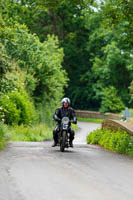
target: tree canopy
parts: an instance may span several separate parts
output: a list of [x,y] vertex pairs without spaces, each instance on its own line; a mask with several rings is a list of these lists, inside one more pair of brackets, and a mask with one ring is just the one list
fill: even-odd
[[[1,83],[0,90],[1,94],[11,93],[14,87],[18,91],[24,90],[29,97],[36,109],[42,108],[46,111],[48,107],[53,110],[59,104],[62,97],[67,96],[71,99],[72,105],[75,109],[103,110],[115,112],[120,112],[124,106],[128,107],[132,107],[133,75],[133,50],[132,46],[133,42],[133,4],[132,0],[106,0],[102,1],[90,0],[33,0],[0,0],[0,7],[0,71]],[[114,100],[111,101],[109,91],[112,91]],[[108,106],[103,107],[105,101]],[[116,104],[116,106],[112,107],[114,101]]]

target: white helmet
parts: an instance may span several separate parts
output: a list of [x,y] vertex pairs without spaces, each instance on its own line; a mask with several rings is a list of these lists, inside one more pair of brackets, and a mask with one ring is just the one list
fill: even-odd
[[61,102],[63,106],[64,103],[68,103],[69,106],[70,104],[70,99],[66,97],[64,98],[63,98]]

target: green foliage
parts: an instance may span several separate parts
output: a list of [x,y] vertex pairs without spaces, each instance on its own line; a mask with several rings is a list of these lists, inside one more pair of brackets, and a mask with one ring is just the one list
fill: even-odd
[[128,1],[129,0],[117,0],[109,1],[111,0],[106,0],[105,3],[106,4],[102,4],[103,14],[103,22],[104,26],[111,28],[113,27],[117,27],[118,25],[124,23],[122,22],[127,22],[128,26],[127,27],[126,26],[124,31],[126,35],[126,39],[128,43],[133,43],[132,35],[133,31],[133,4],[132,0]]
[[127,154],[133,156],[133,141],[132,137],[127,134],[127,132],[123,132],[119,130],[117,132],[113,132],[107,129],[98,129],[90,133],[87,137],[87,143],[90,144],[98,144],[109,150],[118,152],[123,154]]
[[19,90],[17,91],[23,90],[23,89],[27,91],[30,96],[32,96],[34,90],[36,86],[36,79],[34,79],[33,75],[28,74],[26,71],[22,71],[17,65],[17,63],[13,63],[12,66],[12,67],[11,71],[6,72],[2,77],[0,81],[0,94],[10,92],[14,92],[12,91]]
[[24,125],[9,127],[8,128],[9,133],[10,131],[10,136],[9,141],[36,141],[34,142],[39,141],[37,142],[43,141],[48,139],[52,139],[52,127],[50,128],[47,124],[41,123],[40,124],[32,126],[25,127]]
[[87,143],[90,144],[98,144],[99,141],[102,136],[102,133],[100,129],[98,129],[90,133],[87,137]]
[[[17,71],[17,67],[14,69],[11,70],[13,71],[7,71],[2,77],[0,81],[0,94],[4,93],[11,92],[17,89],[19,90],[23,88],[24,88],[24,80],[22,75],[23,75],[22,73]],[[12,66],[13,69],[14,68],[13,65],[15,65],[15,62]]]
[[129,87],[130,93],[130,102],[132,102],[133,100],[133,81],[132,81]]
[[36,2],[42,5],[46,8],[51,9],[52,8],[56,8],[62,5],[63,4],[69,4],[67,3],[72,4],[76,6],[77,5],[84,5],[83,0],[37,0]]
[[[21,69],[24,79],[20,82],[24,84],[24,88],[33,99],[37,107],[42,107],[42,112],[41,119],[46,120],[51,118],[51,114],[64,94],[65,87],[65,95],[71,98],[73,107],[77,109],[89,109],[98,110],[103,105],[102,92],[102,88],[113,86],[119,92],[117,93],[126,106],[131,106],[128,87],[130,86],[133,79],[133,69],[132,28],[133,23],[131,2],[126,0],[106,0],[103,4],[98,1],[84,0],[48,0],[22,1],[0,0],[0,36],[1,40],[0,49],[0,67],[1,89],[2,93],[9,92],[17,85],[15,74],[12,70],[15,65]],[[69,77],[68,88],[66,88],[67,84],[66,72],[62,69],[62,65],[67,72]],[[113,110],[111,105],[107,110]],[[118,99],[114,101],[121,104]],[[120,110],[118,105],[115,110]],[[47,37],[48,34],[52,35]]]
[[3,44],[1,42],[0,45],[0,77],[4,74],[11,69],[11,62],[12,62],[10,57],[8,56],[5,48]]
[[[77,109],[92,109],[98,110],[101,106],[101,88],[112,86],[115,87],[119,95],[126,106],[131,106],[130,98],[128,89],[133,79],[133,73],[132,26],[132,7],[129,1],[121,0],[115,0],[111,1],[107,0],[103,3],[87,0],[82,1],[78,0],[70,1],[63,0],[59,1],[47,0],[46,1],[40,0],[33,1],[29,0],[25,1],[19,1],[2,0],[0,3],[1,15],[0,22],[1,24],[0,35],[2,43],[5,46],[9,56],[16,60],[19,66],[27,73],[26,84],[27,84],[26,89],[30,95],[34,96],[36,104],[39,103],[45,102],[46,104],[52,100],[54,105],[55,99],[58,103],[63,94],[63,90],[65,86],[65,95],[70,97],[72,100],[72,106]],[[66,73],[62,70],[61,63],[67,72],[70,80],[68,83],[68,88],[66,88]],[[49,37],[47,40],[47,34],[58,36],[59,41],[54,37]],[[38,36],[32,34],[30,33],[36,33]],[[54,85],[54,80],[58,81]],[[50,105],[50,110],[53,109]],[[62,50],[59,46],[64,48]]]
[[80,85],[82,82],[82,90],[85,92],[83,93],[86,97],[86,100],[82,101],[83,95],[78,95],[78,99],[80,98],[83,103],[84,101],[86,106],[88,102],[93,102],[93,106],[100,107],[101,101],[101,88],[108,87],[111,85],[117,89],[118,93],[125,105],[130,106],[132,105],[129,102],[130,98],[128,88],[132,80],[133,76],[132,65],[133,61],[132,54],[132,47],[130,47],[130,43],[127,43],[125,30],[127,27],[126,21],[124,21],[116,28],[112,28],[114,29],[106,28],[100,24],[103,19],[103,12],[102,7],[97,12],[91,11],[85,11],[84,22],[85,20],[85,26],[88,31],[88,38],[86,41],[86,48],[88,52],[88,64],[85,71],[81,74],[80,72]]
[[38,37],[29,33],[25,26],[16,25],[15,28],[9,28],[9,27],[4,29],[0,32],[3,44],[5,44],[6,50],[11,57],[16,60],[19,66],[23,70],[25,70],[28,75],[26,80],[27,90],[35,90],[30,92],[35,96],[35,101],[44,102],[49,102],[49,100],[54,99],[58,102],[63,94],[63,90],[64,84],[66,87],[66,80],[67,80],[65,71],[62,68],[61,64],[63,60],[63,50],[58,47],[58,39],[53,36],[48,36],[47,41],[41,43],[38,38]]
[[[113,39],[114,41],[109,41],[108,40],[108,44],[101,48],[100,52],[98,52],[98,54],[94,59],[92,68],[93,76],[95,76],[96,84],[95,82],[93,87],[95,90],[97,99],[101,99],[101,91],[100,93],[101,88],[108,87],[111,85],[115,87],[117,90],[123,102],[127,105],[129,104],[129,100],[130,98],[128,89],[127,89],[132,79],[132,70],[129,71],[129,69],[132,64],[132,59],[130,55],[131,51],[126,49],[125,49],[123,41],[121,41],[121,45],[119,42],[114,42],[116,40],[117,36],[114,34]],[[107,32],[107,33],[102,35],[102,38],[104,35],[104,38],[103,43],[107,36],[108,37],[113,37],[110,35],[114,33],[112,31],[112,33]],[[101,54],[103,56],[98,56]]]
[[[55,108],[58,104],[63,95],[64,86],[67,86],[66,80],[67,82],[66,72],[62,68],[63,55],[63,50],[58,47],[58,41],[56,37],[52,36],[48,36],[47,41],[41,43],[36,35],[30,34],[25,26],[16,25],[13,27],[5,27],[4,29],[0,29],[1,41],[4,46],[4,50],[9,61],[6,63],[10,63],[10,72],[8,67],[8,69],[2,76],[0,83],[0,91],[2,95],[1,98],[4,106],[4,110],[8,101],[8,114],[3,111],[6,118],[5,123],[12,124],[13,120],[15,124],[19,124],[23,123],[26,124],[30,124],[33,118],[30,109],[28,112],[24,109],[22,113],[21,111],[26,105],[22,104],[18,106],[15,105],[18,104],[18,99],[13,98],[9,100],[5,93],[11,93],[16,90],[21,93],[22,90],[27,92],[34,101],[37,107],[41,107],[44,112],[45,120],[50,121]],[[27,107],[30,105],[27,100]],[[25,101],[23,96],[23,102]],[[5,97],[5,103],[3,102]],[[19,100],[21,99],[19,95]],[[31,109],[31,106],[28,108]],[[28,117],[31,116],[31,119]]]
[[102,97],[101,97],[102,99],[100,111],[103,112],[109,112],[118,113],[122,111],[125,107],[120,97],[118,96],[117,91],[113,86],[111,86],[107,88],[103,88],[102,90],[102,94],[101,92]]
[[8,138],[7,137],[7,129],[4,124],[0,122],[0,150],[4,148],[5,145],[5,141],[6,142]]
[[[39,37],[41,41],[46,41],[47,34],[54,34],[58,36],[59,40],[59,45],[64,48],[65,57],[63,63],[64,67],[67,71],[71,80],[70,81],[71,86],[75,86],[68,89],[66,95],[73,99],[72,104],[78,106],[79,103],[81,107],[84,100],[88,101],[88,97],[86,100],[86,92],[82,99],[82,103],[79,102],[78,99],[81,95],[82,91],[81,90],[82,86],[79,81],[78,88],[75,84],[76,80],[80,78],[80,68],[86,71],[86,68],[88,68],[88,58],[86,55],[86,39],[89,37],[83,25],[84,23],[82,13],[82,9],[83,1],[77,0],[71,1],[47,1],[35,0],[34,4],[30,1],[16,3],[15,1],[14,6],[10,4],[10,9],[13,11],[8,11],[5,9],[7,13],[9,12],[11,17],[14,21],[18,20],[18,23],[23,23],[27,25],[30,31],[36,33]],[[24,39],[23,35],[17,35],[18,41],[23,40],[22,48],[23,50],[24,42],[25,40],[28,47],[29,46],[28,41]],[[41,92],[43,85],[40,81],[37,90]],[[61,73],[53,79],[58,81],[58,77],[61,77]],[[17,11],[20,10],[19,14],[20,18],[17,19]],[[25,19],[22,11],[25,8]],[[32,51],[30,58],[32,60],[32,54],[35,59],[35,57]],[[36,50],[36,56],[41,54]],[[16,49],[16,45],[12,52],[15,53]],[[59,91],[55,87],[54,92]],[[37,75],[33,75],[40,80]],[[4,35],[6,33],[9,31],[4,31]],[[56,95],[56,99],[60,95]],[[32,16],[29,20],[29,15]],[[27,56],[24,51],[24,56]],[[47,55],[46,52],[43,57]],[[53,57],[52,53],[50,57]],[[28,67],[32,64],[28,64]],[[66,89],[66,83],[64,84]],[[38,94],[34,96],[39,96]],[[33,47],[30,49],[34,49]],[[60,88],[57,86],[59,90]],[[14,46],[14,40],[13,43]],[[75,74],[75,76],[72,75]],[[43,74],[42,75],[44,78]]]
[[10,92],[6,94],[2,94],[0,97],[0,106],[1,104],[0,116],[1,120],[2,120],[7,124],[11,124],[9,125],[16,124],[23,124],[30,125],[33,121],[37,120],[37,115],[33,104],[30,99],[28,95],[24,90],[19,91],[15,90],[17,91]]
[[18,125],[10,126],[6,126],[5,124],[1,123],[0,124],[0,150],[4,148],[6,142],[9,141],[38,141],[38,142],[50,139],[52,139],[53,135],[52,134],[52,128],[54,127],[49,127],[47,124],[41,123],[37,125],[29,126],[25,127],[23,124],[19,126]]

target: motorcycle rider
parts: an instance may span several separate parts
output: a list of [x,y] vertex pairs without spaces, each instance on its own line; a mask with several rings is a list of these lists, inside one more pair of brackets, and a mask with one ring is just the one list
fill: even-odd
[[[57,146],[58,142],[58,134],[60,130],[61,122],[61,121],[63,117],[67,117],[70,119],[68,120],[73,120],[73,123],[76,124],[77,124],[77,120],[75,112],[73,108],[71,107],[70,106],[70,99],[66,97],[64,98],[63,98],[61,102],[62,104],[62,106],[56,109],[55,113],[53,117],[55,121],[57,121],[58,124],[57,125],[53,132],[54,145],[53,143],[52,147],[53,147]],[[74,138],[75,133],[71,126],[71,122],[69,127],[70,139],[69,137],[70,142],[69,143],[70,147],[73,147],[73,143],[72,142]]]

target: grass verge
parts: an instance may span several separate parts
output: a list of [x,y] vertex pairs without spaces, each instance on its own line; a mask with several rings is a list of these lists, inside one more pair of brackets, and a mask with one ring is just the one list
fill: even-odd
[[[30,141],[39,142],[52,139],[53,137],[53,132],[54,126],[51,126],[44,123],[40,123],[39,125],[27,126],[22,125],[18,126],[19,125],[12,126],[8,126],[2,123],[0,123],[0,150],[2,150],[4,148],[5,144],[8,140],[9,142],[18,141]],[[72,128],[75,130],[77,130],[77,125],[73,124],[72,123]]]
[[8,131],[9,141],[38,141],[38,142],[50,139],[52,138],[52,128],[51,128],[47,125],[43,123],[41,123],[38,125],[31,126],[25,127],[24,125],[18,126],[14,126],[8,127]]
[[78,117],[77,119],[78,121],[87,122],[100,123],[102,123],[103,119],[99,119],[89,118],[84,118]]

